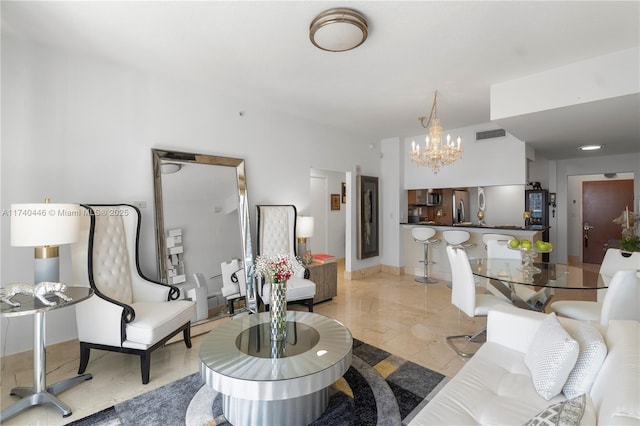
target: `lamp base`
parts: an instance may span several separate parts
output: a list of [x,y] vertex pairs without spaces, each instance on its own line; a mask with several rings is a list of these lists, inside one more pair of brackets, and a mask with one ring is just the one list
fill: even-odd
[[37,284],[41,282],[59,282],[59,257],[52,257],[48,258],[35,258],[35,264],[34,283]]

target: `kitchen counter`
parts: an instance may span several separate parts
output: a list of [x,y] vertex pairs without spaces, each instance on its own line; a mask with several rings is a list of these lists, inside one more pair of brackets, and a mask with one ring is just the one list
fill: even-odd
[[411,223],[401,222],[400,225],[411,226],[418,226],[422,225],[443,228],[457,228],[455,229],[464,228],[484,229],[491,230],[513,230],[536,231],[540,231],[545,229],[549,229],[551,227],[533,226],[527,227],[523,227],[515,225],[497,225],[493,226],[487,225],[483,225],[471,223],[463,223],[451,225],[439,224],[435,222],[429,221],[421,221],[423,222]]
[[478,224],[466,223],[453,225],[445,225],[428,222],[420,222],[416,223],[400,223],[403,230],[405,261],[405,274],[423,275],[423,245],[414,241],[411,235],[411,229],[418,226],[427,226],[432,227],[437,231],[434,237],[441,239],[440,243],[430,245],[430,261],[434,262],[430,267],[429,275],[437,279],[450,280],[451,276],[449,264],[445,249],[446,243],[442,236],[442,232],[448,230],[467,230],[470,234],[469,243],[474,245],[466,249],[469,258],[479,258],[486,257],[486,248],[482,240],[482,235],[488,233],[497,233],[534,241],[541,239],[544,228],[539,226],[526,228],[510,225],[482,226]]

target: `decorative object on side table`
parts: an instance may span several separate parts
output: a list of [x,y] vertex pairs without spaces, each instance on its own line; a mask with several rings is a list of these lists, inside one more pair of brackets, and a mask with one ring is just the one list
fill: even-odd
[[620,246],[623,251],[629,252],[640,251],[640,236],[637,235],[635,231],[636,225],[640,220],[640,214],[637,214],[632,211],[630,212],[627,205],[625,210],[618,217],[613,220],[613,222],[622,226]]
[[257,257],[255,267],[256,277],[265,279],[271,286],[270,323],[271,340],[279,341],[286,339],[286,309],[287,303],[286,298],[287,282],[295,272],[295,267],[293,262],[289,255],[279,254],[277,255],[261,255]]
[[22,283],[9,284],[0,289],[0,301],[4,302],[14,307],[21,307],[20,303],[11,299],[18,294],[22,294],[32,296],[36,298],[45,305],[50,306],[55,306],[58,302],[46,300],[45,296],[49,294],[53,294],[57,296],[61,299],[68,302],[73,300],[64,293],[67,287],[63,284],[58,282],[41,282],[35,285]]

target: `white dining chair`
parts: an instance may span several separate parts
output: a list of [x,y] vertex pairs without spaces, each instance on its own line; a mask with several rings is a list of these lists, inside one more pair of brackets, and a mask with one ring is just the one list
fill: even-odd
[[578,320],[594,322],[607,326],[610,320],[629,320],[640,321],[640,279],[637,274],[637,269],[619,271],[615,273],[610,283],[602,302],[569,300],[553,302],[550,306],[551,310],[557,314]]
[[[487,294],[478,294],[476,291],[476,285],[467,254],[464,249],[447,246],[446,251],[450,262],[452,278],[452,290],[451,303],[462,311],[467,316],[472,317],[487,316],[489,309],[493,306],[501,304],[509,306],[510,302],[496,296]],[[478,332],[472,335],[465,334],[461,335],[448,336],[446,339],[451,348],[459,355],[463,357],[471,357],[473,353],[465,352],[456,346],[454,342],[460,340],[467,342],[475,342],[482,334],[486,332],[486,327]]]
[[[624,252],[616,248],[609,248],[606,252],[600,267],[599,272],[602,275],[606,277],[612,277],[617,271],[631,269],[640,270],[640,252],[634,252],[632,253]],[[600,303],[602,303],[607,292],[607,288],[597,290],[596,300]]]

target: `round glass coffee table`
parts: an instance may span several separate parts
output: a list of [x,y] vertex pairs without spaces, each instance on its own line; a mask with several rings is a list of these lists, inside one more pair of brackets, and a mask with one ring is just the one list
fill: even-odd
[[271,342],[270,337],[268,312],[236,318],[211,331],[205,338],[200,348],[201,374],[207,384],[223,395],[223,411],[228,421],[235,425],[298,425],[311,423],[325,411],[329,401],[328,387],[342,376],[350,366],[353,340],[350,331],[337,321],[321,315],[290,310],[287,314],[287,333],[285,341]]

